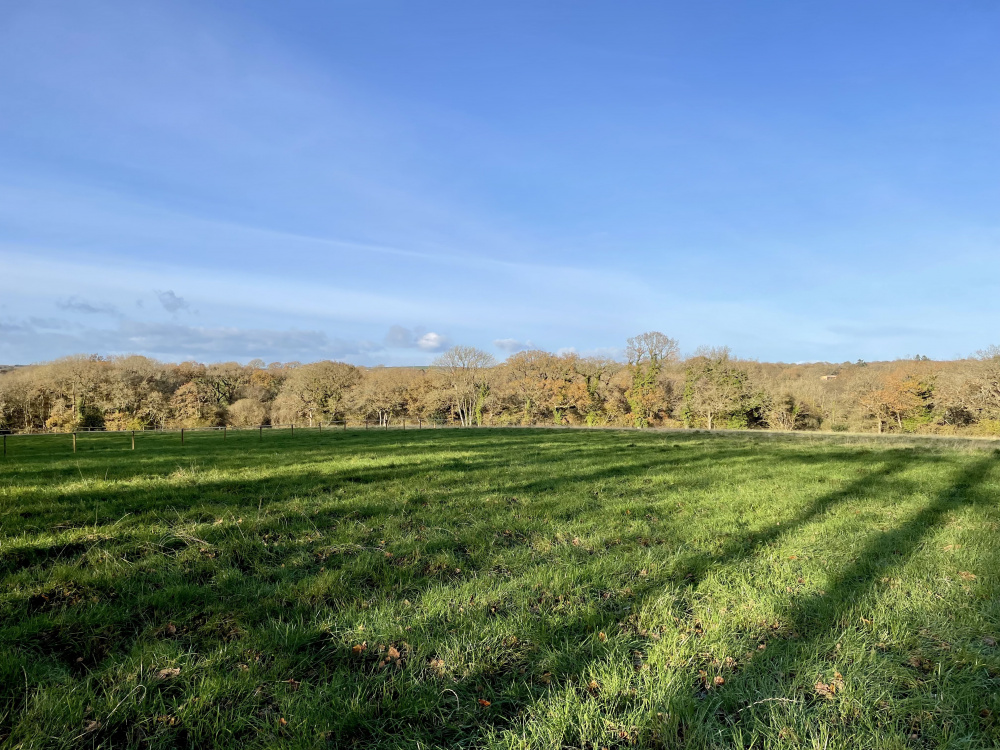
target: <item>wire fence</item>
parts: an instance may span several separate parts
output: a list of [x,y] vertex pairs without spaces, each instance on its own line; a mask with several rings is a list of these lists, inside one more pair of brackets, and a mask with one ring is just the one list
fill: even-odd
[[[399,418],[395,419],[351,421],[341,420],[315,422],[311,425],[295,423],[236,427],[231,425],[175,428],[156,428],[148,427],[139,429],[111,430],[104,428],[80,428],[71,432],[40,431],[6,432],[2,435],[2,457],[22,455],[27,445],[32,445],[31,455],[39,454],[36,445],[51,448],[46,453],[73,453],[99,445],[93,440],[98,436],[124,437],[124,443],[105,439],[100,441],[101,448],[112,446],[118,449],[136,450],[137,442],[141,445],[145,436],[174,436],[181,447],[194,436],[203,433],[216,433],[226,442],[232,434],[233,438],[253,435],[262,443],[268,433],[286,432],[291,438],[298,432],[320,433],[327,432],[445,429],[462,428],[461,424],[450,424],[440,420],[432,420]],[[162,447],[165,442],[158,440],[157,444]]]

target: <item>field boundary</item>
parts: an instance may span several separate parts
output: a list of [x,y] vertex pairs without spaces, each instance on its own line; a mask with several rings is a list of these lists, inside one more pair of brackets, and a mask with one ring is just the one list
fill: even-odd
[[[122,435],[131,437],[130,449],[135,450],[136,435],[178,435],[180,445],[184,445],[186,436],[197,433],[221,433],[224,441],[229,434],[256,433],[262,441],[266,432],[288,432],[291,436],[298,430],[312,433],[331,432],[441,430],[475,431],[490,430],[554,430],[609,431],[668,434],[692,436],[739,437],[766,440],[785,438],[795,441],[811,440],[849,445],[873,445],[891,443],[903,446],[923,447],[934,446],[984,450],[993,449],[1000,450],[1000,438],[979,436],[964,436],[811,431],[737,429],[718,429],[597,425],[474,425],[450,424],[438,421],[412,420],[402,418],[397,421],[390,420],[353,422],[345,420],[334,420],[305,425],[296,423],[248,426],[211,426],[176,428],[149,428],[133,430],[111,430],[100,428],[87,428],[69,432],[41,431],[3,434],[1,458],[9,458],[8,439],[13,447],[16,442],[63,437],[67,439],[64,449],[44,451],[43,455],[58,455],[77,452],[78,438],[87,435]],[[35,449],[31,455],[39,455]]]

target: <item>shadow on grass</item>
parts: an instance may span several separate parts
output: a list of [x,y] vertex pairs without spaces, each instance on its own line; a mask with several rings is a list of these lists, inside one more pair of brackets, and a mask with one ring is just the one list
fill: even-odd
[[[150,681],[144,697],[103,718],[100,727],[79,740],[84,745],[223,743],[260,745],[309,736],[292,736],[277,723],[280,704],[297,707],[342,746],[367,747],[382,741],[464,746],[530,718],[525,712],[548,696],[547,670],[582,681],[595,662],[609,658],[608,648],[595,644],[593,634],[617,626],[668,589],[694,590],[711,570],[748,560],[845,501],[886,487],[914,462],[940,459],[894,450],[875,470],[818,497],[782,525],[731,537],[719,554],[692,556],[654,576],[581,574],[573,591],[550,590],[551,559],[535,555],[514,575],[495,570],[498,539],[519,526],[517,494],[538,494],[531,512],[600,521],[604,508],[584,491],[605,481],[631,481],[651,471],[734,462],[788,464],[843,460],[867,464],[873,456],[855,451],[800,451],[788,456],[756,456],[730,445],[705,451],[704,440],[635,446],[635,456],[605,437],[582,449],[573,435],[553,434],[539,447],[535,433],[501,436],[503,450],[520,452],[515,458],[487,456],[497,446],[497,436],[393,436],[343,438],[336,451],[357,452],[386,448],[402,464],[321,471],[314,467],[332,457],[328,447],[310,445],[285,474],[279,459],[262,467],[275,475],[231,480],[198,479],[167,488],[154,486],[136,509],[136,487],[108,484],[67,494],[40,491],[21,512],[17,526],[93,525],[95,534],[128,512],[144,512],[162,520],[166,508],[177,509],[177,523],[213,522],[220,509],[248,514],[247,529],[228,526],[196,540],[142,537],[143,515],[120,522],[113,536],[62,546],[4,545],[3,572],[12,576],[69,562],[84,563],[104,550],[133,557],[112,576],[96,574],[82,585],[8,597],[3,612],[11,624],[1,627],[4,725],[10,733],[29,732],[31,696],[75,680],[99,697],[123,662],[165,640],[181,651],[219,661],[228,670],[227,735],[213,736],[206,723],[156,727],[149,716],[168,706],[164,687]],[[856,562],[836,576],[826,596],[803,599],[790,607],[786,618],[801,638],[776,645],[750,668],[767,674],[770,662],[798,658],[804,644],[822,637],[887,568],[902,561],[948,510],[963,503],[990,468],[986,459],[962,471],[950,488],[903,526],[874,538]],[[451,598],[450,608],[408,618],[413,635],[383,636],[404,654],[399,671],[380,669],[377,653],[353,654],[351,641],[330,632],[324,623],[349,610],[360,619],[371,607],[386,614],[443,591]],[[455,525],[423,564],[412,549],[391,558],[379,538],[391,517],[420,530],[425,520],[447,524],[450,501],[466,515],[476,508],[456,505],[471,492],[461,480],[472,479],[476,495],[495,493],[515,498],[508,510],[477,519],[492,530]],[[463,636],[475,643],[480,628],[479,645],[506,656],[482,657],[460,674],[435,677],[427,665]],[[363,543],[322,558],[328,539],[301,547],[295,538],[359,522],[349,537]],[[171,471],[184,457],[177,452],[120,474],[118,479]],[[296,501],[319,497],[350,504],[307,517],[293,511]],[[235,670],[250,657],[226,644],[245,642],[265,659],[244,678]],[[196,458],[218,468],[245,466],[249,454],[216,459],[202,453]],[[721,697],[699,709],[706,722],[750,719],[752,712],[717,720],[708,708],[730,709]],[[619,448],[615,464],[591,471],[581,470],[611,446]],[[578,489],[579,499],[547,508],[546,492]],[[535,590],[539,593],[526,603],[508,600],[502,591]],[[405,494],[408,481],[433,474],[433,486]],[[289,696],[274,685],[291,678],[307,685]],[[361,490],[401,490],[400,496],[359,497]],[[143,567],[150,554],[164,556],[162,569]],[[566,554],[586,565],[589,553],[570,549]],[[471,460],[444,455],[456,451],[479,451]],[[512,467],[521,475],[544,471],[547,478],[520,480]],[[623,652],[646,643],[637,635]],[[642,487],[629,487],[630,497],[642,497]],[[22,668],[27,689],[17,686]],[[258,501],[259,517],[248,523]],[[311,695],[313,709],[300,702]],[[509,552],[528,548],[520,541]]]

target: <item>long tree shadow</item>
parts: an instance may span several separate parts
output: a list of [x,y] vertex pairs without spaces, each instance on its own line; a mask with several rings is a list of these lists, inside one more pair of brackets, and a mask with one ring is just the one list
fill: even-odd
[[[765,652],[753,659],[729,684],[770,685],[772,692],[759,697],[772,701],[771,695],[784,695],[788,680],[816,655],[818,643],[826,639],[831,640],[830,651],[837,636],[847,628],[864,628],[859,615],[853,620],[849,615],[857,608],[873,601],[877,584],[910,559],[951,512],[957,509],[993,501],[980,489],[996,464],[995,458],[984,458],[960,470],[947,487],[936,494],[932,501],[896,527],[872,536],[851,563],[832,574],[823,590],[792,601],[780,616],[781,631],[770,635]],[[768,723],[769,707],[763,704],[737,705],[728,700],[726,691],[721,691],[698,711],[707,723],[717,722],[722,727],[746,726],[756,722]],[[979,742],[974,735],[964,741]],[[971,671],[966,678],[977,681]],[[814,700],[823,700],[817,696],[810,696]]]
[[[467,548],[480,562],[480,577],[416,567],[417,558],[384,556],[380,548],[297,563],[284,547],[257,549],[249,559],[225,550],[234,529],[210,537],[211,549],[183,542],[183,561],[161,579],[148,569],[127,569],[113,579],[113,588],[129,601],[113,618],[111,607],[87,602],[53,605],[50,600],[11,599],[27,629],[3,636],[4,648],[21,655],[14,664],[30,665],[30,656],[41,657],[92,685],[104,684],[121,663],[164,637],[172,618],[179,635],[166,634],[184,650],[213,653],[233,670],[229,710],[247,710],[230,742],[266,744],[283,739],[275,729],[277,707],[316,690],[330,708],[319,717],[343,745],[363,747],[393,738],[443,745],[466,745],[524,720],[526,711],[550,694],[544,671],[553,670],[560,686],[571,676],[576,685],[598,661],[624,657],[646,642],[638,635],[612,649],[594,642],[594,632],[612,629],[669,588],[695,588],[709,570],[743,561],[858,493],[875,491],[898,476],[917,456],[893,455],[873,472],[819,498],[780,527],[750,532],[728,542],[720,554],[694,557],[646,577],[582,578],[572,593],[542,590],[528,609],[507,600],[501,591],[529,589],[547,580],[551,559],[538,557],[516,577],[492,574],[493,564],[506,562],[495,552],[494,540],[456,529],[455,546]],[[410,601],[442,591],[452,592],[452,611],[423,611],[408,618],[413,635],[400,635],[392,642],[404,655],[396,671],[386,671],[375,649],[354,655],[349,641],[332,637],[322,622],[344,611],[405,610]],[[281,517],[295,498],[405,480],[434,466],[377,468],[342,471],[343,485],[334,485],[328,473],[304,471],[302,484],[289,488],[290,477],[278,475],[253,486],[257,495],[275,494],[274,519]],[[828,612],[832,622],[851,596],[867,593],[873,578],[899,557],[883,563],[873,541],[867,566],[864,554],[830,586],[830,600],[803,600],[786,617],[802,633],[823,624],[815,618]],[[151,696],[121,709],[84,740],[88,745],[137,743],[149,737],[129,727],[141,726],[168,688],[152,681],[146,686]],[[464,632],[496,624],[481,646],[509,656],[482,659],[462,673],[428,677],[429,664]],[[556,476],[564,488],[583,487],[608,478],[631,478],[655,468],[694,462],[688,454],[672,457],[638,455],[609,468],[588,472],[565,471]],[[249,480],[199,482],[180,489],[173,501],[189,503],[195,509],[220,503],[245,508]],[[225,642],[256,637],[255,651],[268,642],[277,652],[246,680],[237,679],[245,653],[229,654]],[[466,471],[497,471],[504,459],[448,464],[438,464],[444,486]],[[352,512],[372,520],[373,534],[383,519],[406,510],[398,504],[380,505],[370,498]],[[953,491],[904,526],[934,525],[955,501]],[[14,716],[26,707],[31,691],[14,689],[16,671],[4,671],[9,683],[4,700]],[[118,511],[127,505],[130,488],[102,488],[77,500],[105,499]],[[549,479],[497,484],[504,493],[541,491],[554,486]],[[197,725],[162,734],[181,744],[208,740]],[[971,488],[986,475],[988,461],[964,471],[955,487]],[[882,542],[912,553],[915,544],[901,528]],[[272,686],[286,679],[306,683],[299,693],[285,695]],[[442,714],[443,694],[456,693],[458,708]],[[713,452],[706,462],[746,455],[730,449]],[[778,646],[750,668],[766,670],[766,662],[782,655]],[[498,593],[480,594],[496,575],[504,579]],[[307,518],[284,533],[308,534],[312,522]],[[532,647],[541,642],[563,644],[555,655]],[[599,509],[579,503],[576,516],[598,515]],[[526,472],[552,459],[553,451],[526,465]],[[566,609],[564,596],[581,598],[579,610]],[[510,517],[496,517],[494,532],[501,534]],[[280,642],[277,633],[283,626],[298,634]],[[482,697],[496,705],[491,712],[480,710]],[[83,666],[74,666],[82,643]],[[567,550],[584,562],[587,552]],[[225,619],[227,611],[240,613],[233,622]],[[404,638],[415,643],[409,651],[401,645]],[[23,557],[13,569],[33,564]],[[281,616],[273,623],[277,603]],[[474,611],[486,619],[465,616]]]

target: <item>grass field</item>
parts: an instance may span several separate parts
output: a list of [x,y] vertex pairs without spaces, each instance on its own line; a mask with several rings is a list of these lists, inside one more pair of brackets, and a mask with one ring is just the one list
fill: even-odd
[[122,435],[86,435],[73,456],[65,437],[12,439],[0,472],[0,741],[6,747],[197,747],[784,748],[984,748],[1000,746],[1000,457],[991,449],[784,437],[600,431],[484,430],[295,432],[186,435],[139,435],[134,453]]

